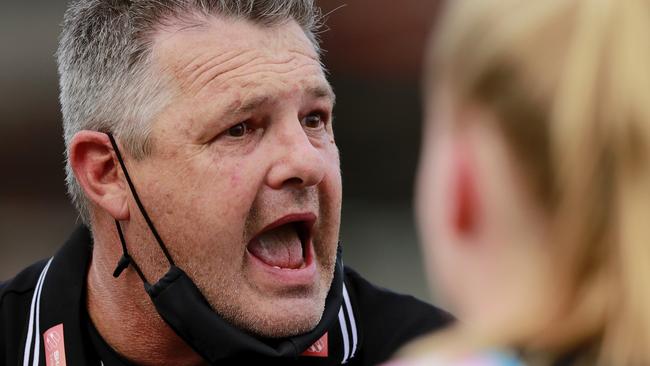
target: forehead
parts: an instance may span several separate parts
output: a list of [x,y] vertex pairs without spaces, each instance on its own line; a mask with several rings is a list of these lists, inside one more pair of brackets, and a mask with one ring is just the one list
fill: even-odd
[[154,37],[153,48],[154,61],[176,82],[183,92],[199,94],[207,89],[212,93],[230,89],[235,86],[258,87],[269,84],[265,81],[291,83],[313,89],[323,85],[316,85],[325,80],[318,53],[299,25],[294,20],[272,26],[260,25],[247,20],[219,17],[210,17],[197,26],[168,25],[160,29]]

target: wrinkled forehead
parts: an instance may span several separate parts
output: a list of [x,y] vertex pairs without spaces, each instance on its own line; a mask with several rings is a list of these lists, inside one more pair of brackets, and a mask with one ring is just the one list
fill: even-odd
[[[171,22],[162,27],[154,34],[152,52],[154,63],[184,88],[196,87],[208,81],[236,77],[238,72],[244,76],[249,71],[265,71],[259,68],[266,67],[269,71],[288,72],[299,70],[305,71],[295,75],[324,77],[319,55],[313,44],[298,23],[292,20],[273,25],[258,24],[248,20],[217,16],[212,16],[204,21],[190,25]],[[311,89],[318,85],[309,85]]]

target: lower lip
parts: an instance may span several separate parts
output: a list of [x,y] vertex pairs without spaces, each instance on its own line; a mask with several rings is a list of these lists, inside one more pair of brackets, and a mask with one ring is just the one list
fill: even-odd
[[306,253],[304,266],[297,269],[285,269],[272,266],[266,263],[248,251],[246,250],[248,260],[253,270],[261,275],[256,281],[266,283],[272,286],[290,287],[309,286],[314,283],[316,276],[316,267],[314,259],[314,252],[311,240],[306,246]]

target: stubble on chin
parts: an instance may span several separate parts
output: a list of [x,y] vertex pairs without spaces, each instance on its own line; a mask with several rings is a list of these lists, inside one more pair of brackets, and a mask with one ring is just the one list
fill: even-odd
[[[319,220],[313,240],[318,270],[318,280],[311,288],[281,293],[271,293],[248,282],[246,276],[246,261],[244,257],[231,260],[203,260],[204,265],[190,266],[186,270],[189,276],[193,279],[212,307],[220,316],[233,325],[253,335],[269,338],[281,338],[302,334],[310,331],[318,325],[323,314],[326,300],[334,275],[338,242],[338,216],[332,216],[330,212],[319,212]],[[241,246],[245,247],[253,232],[268,223],[262,222],[263,218],[269,216],[262,209],[268,209],[269,202],[257,201],[248,212],[242,232]],[[293,195],[294,207],[318,208],[318,192],[299,191]],[[246,254],[246,250],[241,250],[242,256]]]

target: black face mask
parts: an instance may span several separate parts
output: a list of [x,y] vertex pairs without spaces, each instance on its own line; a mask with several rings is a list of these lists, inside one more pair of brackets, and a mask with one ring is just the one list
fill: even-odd
[[343,276],[340,245],[338,249],[333,282],[326,300],[324,313],[318,325],[309,333],[285,339],[263,340],[255,337],[233,326],[214,311],[197,287],[184,271],[177,267],[142,204],[135,189],[113,136],[108,134],[110,140],[133,196],[148,226],[170,265],[169,271],[155,284],[150,284],[137,264],[129,255],[120,223],[116,219],[116,226],[122,246],[123,254],[113,275],[117,278],[127,267],[132,266],[142,280],[146,290],[161,317],[192,349],[213,365],[228,359],[254,359],[258,357],[281,357],[296,358],[323,336],[331,324],[337,321],[339,309],[342,303]]

